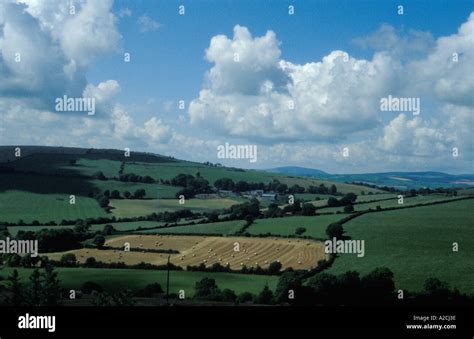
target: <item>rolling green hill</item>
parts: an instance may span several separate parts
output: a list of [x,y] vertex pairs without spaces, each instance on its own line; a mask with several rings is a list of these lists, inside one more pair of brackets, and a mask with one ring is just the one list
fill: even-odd
[[[343,225],[347,235],[354,239],[365,241],[365,257],[359,258],[350,254],[341,254],[327,272],[337,274],[352,270],[365,274],[377,267],[385,266],[393,271],[397,288],[403,288],[412,291],[420,291],[425,280],[430,277],[435,277],[447,282],[453,287],[458,288],[461,292],[474,293],[474,216],[474,199],[469,199],[435,205],[365,214],[350,221]],[[453,242],[457,242],[459,246],[459,252],[453,252]]]

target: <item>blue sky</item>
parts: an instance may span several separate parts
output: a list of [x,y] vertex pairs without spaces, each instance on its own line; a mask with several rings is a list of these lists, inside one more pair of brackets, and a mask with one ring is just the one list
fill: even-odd
[[[167,154],[190,160],[220,162],[230,166],[260,168],[294,165],[318,168],[331,172],[352,172],[438,170],[455,173],[474,172],[472,128],[474,82],[469,74],[474,73],[474,1],[224,1],[176,1],[72,0],[77,12],[68,14],[70,1],[54,0],[46,2],[7,0],[0,7],[0,82],[0,139],[2,144],[42,144],[68,146],[125,148]],[[52,99],[66,94],[97,98],[98,114],[92,117],[55,111]],[[421,99],[422,114],[418,117],[404,111],[380,112],[379,101],[388,95]],[[216,147],[225,143],[258,145],[258,162],[251,163],[246,159],[217,159]],[[11,61],[16,52],[21,52],[23,59],[18,63]],[[124,52],[131,53],[131,63],[123,62]],[[185,16],[178,15],[178,5],[185,5]],[[349,157],[340,156],[344,147],[352,151]],[[180,99],[185,101],[185,110],[177,110]],[[288,5],[294,5],[295,15],[288,15]],[[397,15],[398,5],[403,5],[404,15]],[[243,59],[237,63],[231,59],[236,53]],[[460,149],[459,156],[452,157],[453,148]],[[293,110],[286,107],[290,101],[296,105]],[[460,59],[453,62],[453,53],[457,53]]]
[[[468,8],[474,9],[473,1],[360,1],[356,0],[342,1],[254,1],[250,0],[236,1],[157,1],[147,0],[143,1],[114,1],[113,11],[117,12],[127,7],[133,14],[119,21],[119,30],[123,37],[122,50],[133,54],[133,62],[124,67],[121,56],[112,55],[97,63],[87,74],[91,82],[98,82],[105,78],[117,79],[128,96],[123,98],[124,102],[131,104],[137,101],[146,101],[151,98],[156,98],[157,102],[182,99],[191,100],[199,91],[205,73],[211,64],[204,59],[204,52],[213,36],[219,34],[231,35],[235,24],[248,27],[254,36],[264,35],[267,30],[273,30],[281,42],[282,57],[298,64],[318,60],[334,49],[341,49],[361,58],[370,58],[372,51],[353,44],[354,39],[365,36],[377,30],[380,25],[386,23],[394,26],[430,32],[436,37],[456,33],[459,23],[465,21]],[[160,28],[153,32],[141,33],[137,18],[145,14],[160,23]],[[184,5],[187,13],[184,17],[177,15],[178,5]],[[397,15],[396,8],[403,3],[405,12],[403,16]],[[295,16],[288,16],[288,8],[290,4],[295,6]]]

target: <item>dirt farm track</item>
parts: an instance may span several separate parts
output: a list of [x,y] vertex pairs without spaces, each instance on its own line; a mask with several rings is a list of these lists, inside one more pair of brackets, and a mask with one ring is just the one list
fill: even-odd
[[[110,238],[106,241],[105,246],[113,247],[118,249],[91,249],[87,248],[58,253],[45,253],[50,259],[59,260],[64,253],[75,253],[78,262],[84,263],[88,257],[93,257],[98,261],[107,263],[120,262],[131,265],[143,262],[158,265],[166,264],[168,253],[146,252],[151,249],[160,250],[174,250],[180,253],[171,254],[170,261],[174,264],[182,267],[199,265],[203,263],[207,266],[211,266],[215,263],[219,263],[224,266],[229,265],[234,270],[240,270],[243,266],[250,267],[260,266],[265,269],[271,262],[278,261],[282,264],[282,269],[290,267],[297,269],[313,269],[321,259],[325,259],[324,244],[316,241],[303,239],[271,238],[227,237],[199,236],[144,235],[127,235]],[[123,251],[125,244],[129,243],[131,249],[139,249],[143,251]]]

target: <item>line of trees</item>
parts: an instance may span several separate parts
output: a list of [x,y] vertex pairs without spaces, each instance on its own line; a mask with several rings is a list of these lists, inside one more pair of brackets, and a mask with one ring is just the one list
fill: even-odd
[[230,178],[226,177],[219,179],[214,182],[214,187],[220,190],[227,190],[239,193],[254,190],[274,191],[280,194],[288,194],[305,193],[305,192],[313,194],[330,194],[334,195],[337,194],[337,188],[334,184],[327,188],[323,183],[319,186],[310,186],[306,189],[296,184],[289,187],[285,184],[281,183],[279,180],[275,179],[271,182],[266,184],[262,182],[258,183],[248,182],[242,180],[235,182]]
[[18,271],[15,268],[10,275],[6,279],[6,287],[0,290],[0,304],[4,305],[19,306],[54,306],[58,305],[61,297],[61,290],[59,280],[53,266],[49,265],[46,265],[41,272],[38,268],[34,269],[29,278],[29,284],[22,284]]

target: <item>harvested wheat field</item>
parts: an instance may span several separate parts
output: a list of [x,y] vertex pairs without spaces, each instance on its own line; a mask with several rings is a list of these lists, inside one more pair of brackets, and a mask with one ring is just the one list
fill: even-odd
[[146,252],[150,249],[161,250],[171,250],[179,251],[179,254],[171,254],[170,260],[173,264],[185,267],[189,265],[196,266],[202,263],[209,267],[215,263],[219,263],[224,266],[228,265],[234,270],[238,270],[244,266],[249,267],[259,266],[265,269],[272,262],[277,261],[282,264],[282,269],[290,267],[297,269],[310,269],[315,267],[319,260],[325,259],[324,246],[322,242],[303,239],[268,238],[230,237],[187,236],[149,235],[127,235],[109,239],[105,245],[112,247],[123,248],[125,243],[129,243],[131,248],[141,248],[144,252],[115,250],[82,249],[59,253],[46,254],[52,259],[59,260],[63,253],[74,253],[79,262],[84,262],[88,257],[93,257],[98,261],[107,262],[122,262],[131,265],[143,262],[158,265],[166,264],[168,254],[164,253]]

